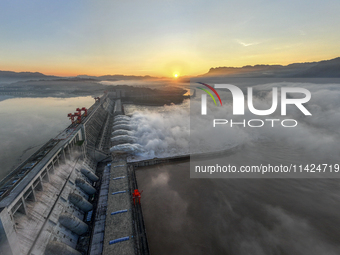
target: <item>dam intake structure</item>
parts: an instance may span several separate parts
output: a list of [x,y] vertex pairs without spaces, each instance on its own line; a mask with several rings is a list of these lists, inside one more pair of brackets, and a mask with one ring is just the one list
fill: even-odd
[[[113,92],[106,92],[101,98],[97,98],[95,103],[83,114],[79,113],[79,121],[75,121],[62,132],[48,142],[0,182],[0,246],[1,254],[7,255],[80,254],[149,254],[148,246],[141,208],[133,206],[132,197],[133,188],[137,185],[133,170],[126,161],[126,151],[122,148],[131,146],[137,150],[143,150],[140,145],[134,143],[137,139],[128,135],[130,117],[124,115],[124,109],[120,98]],[[113,133],[124,137],[118,137],[111,139]],[[118,150],[111,150],[115,146],[120,146]],[[125,211],[121,213],[111,214],[117,211]],[[117,191],[125,192],[113,195]]]

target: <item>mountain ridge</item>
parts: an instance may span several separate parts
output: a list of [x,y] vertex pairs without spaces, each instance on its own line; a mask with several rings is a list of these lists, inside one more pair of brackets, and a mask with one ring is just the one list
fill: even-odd
[[[223,76],[230,77],[270,77],[313,78],[336,78],[340,77],[340,56],[334,59],[311,62],[297,63],[293,63],[286,65],[268,65],[264,64],[248,65],[240,67],[211,67],[208,72],[204,74],[195,77]],[[44,74],[39,72],[25,72],[3,71],[0,70],[0,83],[12,83],[21,81],[48,80],[57,80],[72,81],[76,80],[91,81],[100,81],[107,80],[111,81],[126,80],[132,80],[155,79],[158,78],[147,75],[143,76],[129,75],[122,75],[118,74],[114,75],[105,75],[99,76],[81,75],[65,77]]]
[[340,57],[338,57],[333,59],[314,62],[293,63],[286,65],[265,65],[261,64],[253,65],[248,65],[240,67],[219,67],[211,68],[207,73],[199,76],[214,76],[243,77],[243,76],[250,77],[291,77],[295,78],[299,77],[303,78],[308,77],[314,78],[312,77],[340,77]]

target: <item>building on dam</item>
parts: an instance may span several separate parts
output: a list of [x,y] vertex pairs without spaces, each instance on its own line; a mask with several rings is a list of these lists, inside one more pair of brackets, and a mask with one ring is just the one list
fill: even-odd
[[[74,122],[61,133],[49,141],[0,182],[0,250],[3,255],[16,255],[89,254],[93,255],[106,254],[149,254],[149,252],[141,206],[132,202],[132,192],[138,188],[134,171],[134,165],[127,164],[126,155],[138,147],[134,142],[136,138],[128,136],[129,129],[122,127],[118,130],[113,130],[115,126],[128,124],[129,117],[124,115],[123,105],[116,93],[107,92],[92,105],[87,111],[87,115],[83,114],[80,122]],[[117,137],[113,135],[116,131]]]

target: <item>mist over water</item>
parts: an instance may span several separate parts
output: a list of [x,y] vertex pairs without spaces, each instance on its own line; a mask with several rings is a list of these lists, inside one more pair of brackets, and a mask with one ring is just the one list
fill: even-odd
[[[311,93],[312,97],[310,101],[304,104],[307,109],[312,113],[312,116],[306,116],[294,105],[287,105],[287,115],[281,116],[281,108],[279,104],[274,113],[269,116],[261,116],[252,114],[246,106],[244,116],[239,116],[233,115],[233,101],[230,93],[225,90],[218,90],[222,99],[223,107],[215,107],[212,100],[208,101],[208,109],[216,109],[213,114],[208,112],[206,116],[198,118],[193,117],[200,114],[200,103],[201,91],[197,91],[198,95],[196,99],[191,101],[191,125],[198,128],[193,130],[191,141],[196,142],[195,139],[209,133],[211,142],[215,148],[223,147],[226,140],[234,139],[236,143],[239,142],[245,143],[260,140],[274,140],[280,143],[284,143],[288,144],[293,148],[298,148],[318,156],[319,157],[328,157],[336,158],[340,156],[340,120],[339,116],[340,110],[340,104],[338,98],[340,98],[340,84],[319,84],[282,82],[280,83],[261,84],[252,86],[253,90],[253,101],[256,109],[267,109],[271,108],[273,99],[272,90],[273,87],[299,87],[308,89]],[[254,119],[263,120],[265,124],[260,128],[254,128],[247,126],[235,125],[231,129],[230,125],[231,119],[240,122],[244,120]],[[297,121],[297,126],[293,128],[288,128],[281,125],[280,121],[276,121],[273,128],[270,122],[266,122],[265,119],[293,119]],[[212,131],[211,127],[214,119],[225,119],[230,122],[226,125],[217,125]],[[287,97],[298,97],[302,95],[291,93]],[[249,85],[239,86],[244,92]],[[278,96],[280,99],[281,95],[279,88]],[[259,125],[256,121],[253,125]],[[247,105],[247,99],[244,104]],[[202,143],[206,143],[205,139]]]
[[[340,254],[340,179],[211,179],[190,179],[189,162],[167,165],[162,165],[138,168],[136,172],[139,188],[143,190],[142,203],[150,249],[152,254],[217,254],[240,255],[299,255]],[[298,127],[289,129],[279,126],[274,128],[266,127],[258,129],[244,128],[229,129],[225,127],[221,127],[215,131],[219,136],[231,139],[233,144],[244,144],[244,148],[224,158],[232,165],[256,165],[265,161],[277,165],[300,161],[311,163],[318,161],[337,163],[340,156],[339,128],[340,96],[340,88],[338,84],[302,84],[283,83],[259,85],[255,88],[263,93],[256,95],[254,103],[261,109],[269,109],[271,105],[271,90],[273,86],[308,87],[312,94],[312,100],[305,106],[313,113],[312,117],[306,117],[290,106],[286,118],[297,119]],[[134,133],[143,145],[150,145],[149,149],[159,157],[168,155],[172,148],[178,152],[187,152],[185,143],[176,143],[171,131],[174,127],[181,131],[182,141],[189,141],[186,137],[185,127],[180,125],[188,125],[185,106],[167,106],[162,111],[146,109],[135,110],[132,118],[140,118],[142,124],[132,130],[143,127],[140,134]],[[232,101],[225,100],[231,96],[222,92],[220,94],[228,110],[224,112],[225,118],[232,118]],[[200,106],[192,108],[195,103],[199,104],[200,96],[192,100],[191,111],[200,111]],[[209,149],[219,149],[223,143],[213,138],[213,146]],[[279,111],[273,114],[272,118],[281,117]],[[246,111],[245,118],[253,118],[250,113]],[[195,133],[195,127],[191,126],[190,131]],[[214,107],[212,101],[208,107]],[[208,141],[202,140],[202,145]],[[145,143],[141,138],[146,137]]]
[[[237,129],[229,131],[227,135],[229,138],[225,143],[221,144],[217,147],[212,145],[215,141],[209,136],[202,136],[197,142],[190,140],[190,132],[195,132],[195,127],[190,126],[190,100],[185,100],[181,105],[166,105],[163,107],[147,107],[143,106],[139,108],[138,106],[126,105],[125,110],[131,117],[128,127],[130,128],[129,135],[137,137],[137,143],[146,149],[146,153],[137,153],[129,157],[129,161],[133,161],[157,157],[161,158],[188,154],[192,152],[196,153],[209,152],[226,149],[243,143],[248,135],[242,132]],[[119,128],[119,125],[112,128]],[[190,145],[190,141],[195,143]]]
[[[271,116],[255,116],[246,107],[244,116],[233,116],[233,107],[231,95],[225,91],[219,91],[224,107],[216,107],[213,102],[208,100],[208,109],[218,109],[215,115],[209,114],[203,117],[200,115],[201,91],[197,90],[197,97],[185,101],[180,105],[173,105],[161,107],[151,107],[127,105],[125,107],[127,114],[131,115],[131,119],[128,125],[131,129],[130,135],[137,137],[137,143],[148,149],[146,153],[131,157],[131,161],[144,158],[163,157],[193,153],[209,152],[223,150],[238,145],[261,140],[274,140],[278,143],[287,143],[293,148],[299,149],[326,159],[337,159],[340,155],[340,100],[340,84],[313,84],[280,82],[282,83],[261,84],[253,86],[254,96],[254,106],[258,109],[269,109],[272,104],[272,87],[305,87],[312,93],[312,99],[305,106],[311,112],[313,116],[305,116],[293,105],[288,105],[287,116],[281,116],[280,105]],[[262,119],[265,124],[262,128],[254,128],[237,126],[232,128],[228,125],[218,125],[212,130],[212,123],[214,118],[221,118],[240,122],[244,119]],[[271,122],[265,122],[267,118],[280,120],[285,119],[295,119],[299,124],[294,128],[287,128],[282,126],[280,121],[275,123],[273,128]],[[297,96],[291,93],[290,97]],[[240,88],[246,89],[246,86]],[[280,98],[280,89],[278,95]]]
[[131,160],[178,155],[189,154],[189,100],[180,105],[173,105],[161,107],[145,107],[141,110],[136,109],[134,106],[130,107],[125,107],[128,113],[132,113],[130,124],[131,128],[131,135],[137,138],[137,143],[141,145],[146,149],[146,153],[139,154],[131,157]]
[[[136,173],[139,187],[143,192],[142,200],[143,211],[151,254],[216,254],[239,255],[289,255],[293,254],[300,255],[340,254],[340,218],[339,214],[340,206],[340,190],[339,181],[335,179],[230,179],[190,179],[189,162],[176,164],[150,167],[138,169]],[[238,155],[246,159],[245,155],[251,151],[246,149]],[[260,153],[265,153],[268,149]]]

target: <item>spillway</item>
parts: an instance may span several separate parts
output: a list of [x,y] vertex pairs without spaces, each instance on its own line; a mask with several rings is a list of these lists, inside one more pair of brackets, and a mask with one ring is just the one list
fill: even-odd
[[137,137],[132,136],[128,135],[117,135],[119,136],[115,136],[111,138],[111,142],[115,144],[115,145],[127,143],[136,143],[137,141]]
[[131,118],[129,116],[123,115],[118,115],[114,117],[114,121],[124,120],[128,120],[128,122]]
[[127,130],[121,129],[117,129],[119,130],[116,130],[113,132],[111,134],[112,137],[120,135],[129,135],[131,132]]
[[127,125],[131,122],[127,120],[118,120],[120,121],[115,121],[113,124],[113,126],[115,126],[123,124]]
[[134,155],[145,152],[145,150],[141,145],[137,144],[133,144],[125,143],[127,144],[122,144],[116,145],[110,148],[110,152],[123,153],[127,153],[133,155]]
[[112,131],[115,131],[120,129],[127,130],[131,130],[131,126],[127,124],[121,124],[114,126],[112,129]]

